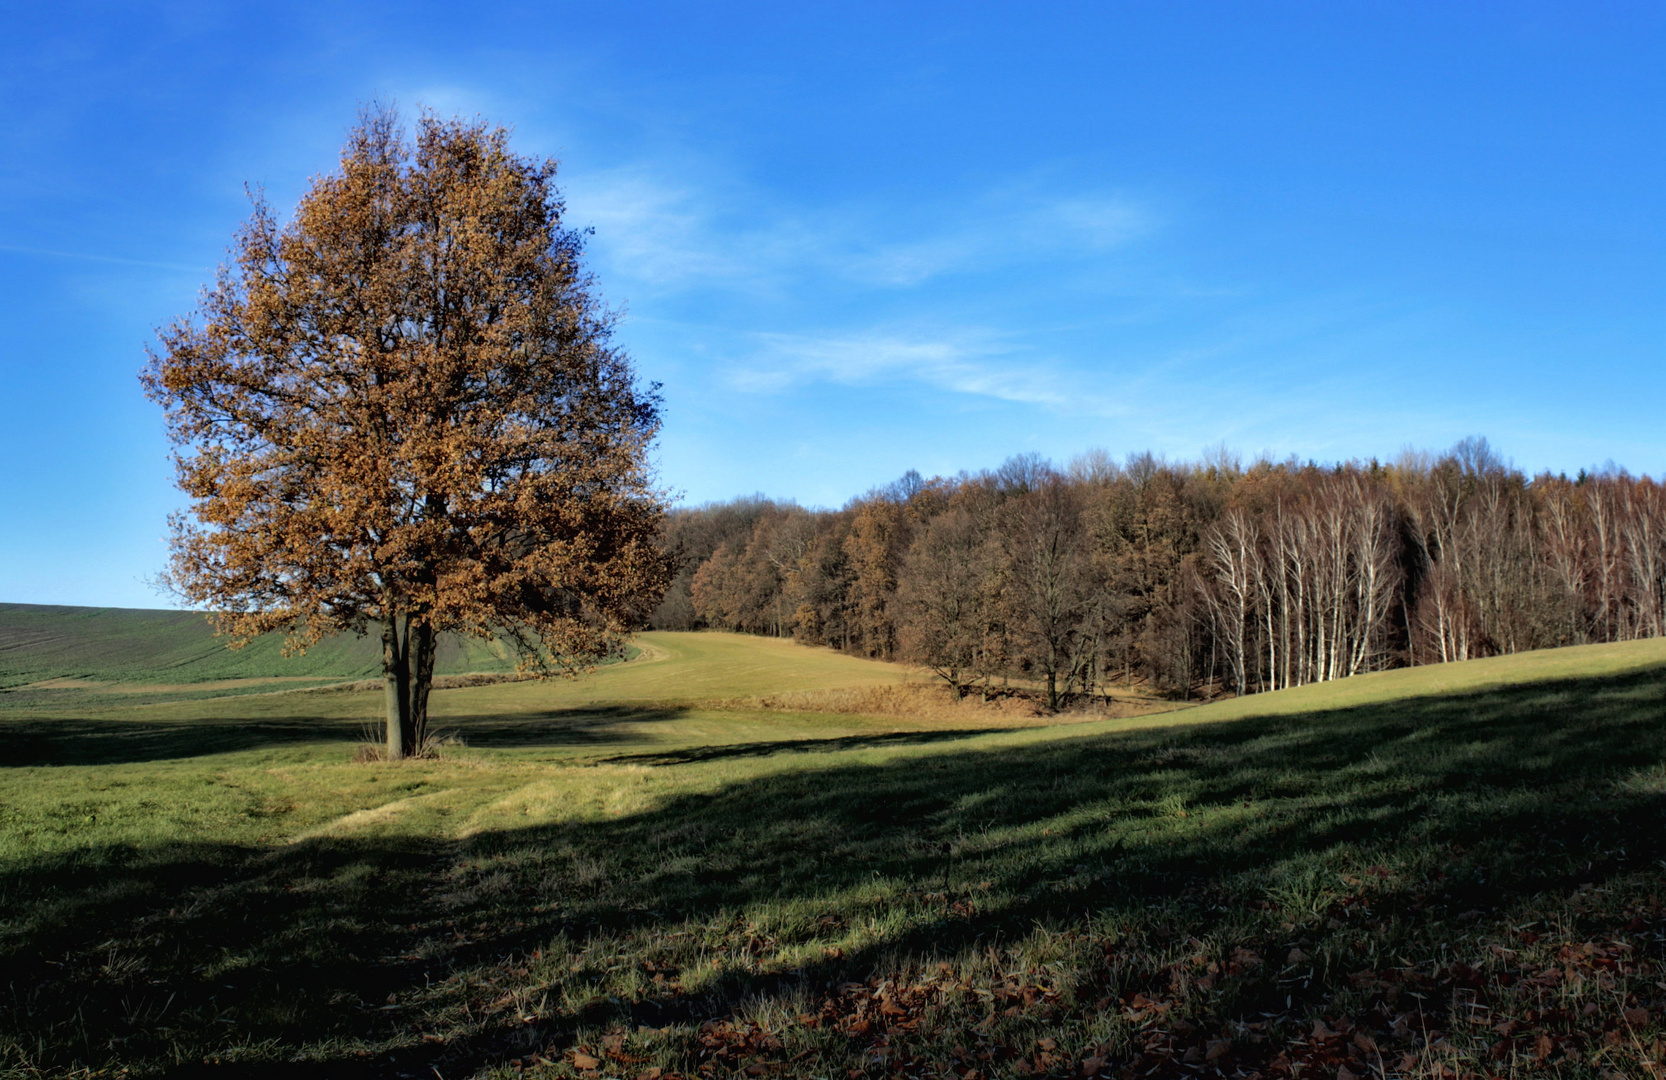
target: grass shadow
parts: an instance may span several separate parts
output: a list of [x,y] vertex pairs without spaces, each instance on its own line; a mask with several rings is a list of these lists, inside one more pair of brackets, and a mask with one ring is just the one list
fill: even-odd
[[631,764],[663,767],[748,758],[767,757],[782,753],[803,754],[829,754],[859,750],[934,745],[1016,730],[1005,728],[976,728],[894,732],[826,738],[809,737],[798,739],[762,741],[684,748],[665,752],[624,754],[602,759],[608,764]]
[[623,704],[608,706],[586,706],[566,707],[506,717],[487,713],[469,713],[438,715],[431,719],[431,727],[438,731],[456,731],[471,746],[487,749],[578,748],[616,744],[624,739],[641,740],[646,736],[642,731],[626,731],[626,727],[669,723],[683,718],[692,710],[685,706],[656,704]]
[[[1353,993],[1360,909],[1389,949],[1442,957],[1456,925],[1500,926],[1533,899],[1629,889],[1666,857],[1666,800],[1655,778],[1666,755],[1666,684],[1656,671],[1306,714],[1083,736],[1001,747],[946,747],[964,731],[777,743],[613,759],[677,771],[743,756],[792,751],[783,767],[723,785],[671,793],[640,813],[480,832],[458,850],[413,838],[322,839],[275,851],[208,845],[159,851],[108,851],[0,872],[0,896],[15,914],[0,941],[5,1026],[15,1046],[46,1046],[42,1067],[157,1064],[237,1052],[240,1070],[308,1055],[313,1075],[461,1074],[556,1046],[603,1025],[656,1027],[727,1015],[766,998],[793,1005],[905,956],[952,959],[1055,927],[1088,942],[1081,979],[1117,999],[1168,968],[1112,964],[1096,933],[1159,956],[1172,942],[1234,940],[1261,950],[1347,939],[1336,963],[1300,984],[1269,984],[1220,1005],[1227,1019],[1248,1023],[1269,1006],[1323,1009]],[[494,745],[547,745],[563,712],[493,730]],[[900,754],[880,763],[823,760],[838,751],[880,747]],[[577,739],[641,713],[595,709]]]
[[199,721],[154,720],[136,721],[68,716],[35,716],[15,718],[0,715],[0,738],[6,751],[0,757],[0,767],[113,765],[178,759],[317,741],[355,741],[361,737],[361,724],[332,718],[237,719],[218,723]]
[[[345,720],[337,717],[241,718],[223,720],[130,720],[62,715],[8,717],[0,713],[0,742],[5,748],[0,767],[113,765],[173,760],[311,742],[351,742],[363,740],[375,720]],[[435,732],[457,732],[471,745],[486,749],[579,748],[617,744],[623,738],[644,739],[642,731],[623,732],[624,727],[676,721],[690,710],[674,706],[624,706],[559,709],[510,717],[488,714],[437,715],[430,723]]]

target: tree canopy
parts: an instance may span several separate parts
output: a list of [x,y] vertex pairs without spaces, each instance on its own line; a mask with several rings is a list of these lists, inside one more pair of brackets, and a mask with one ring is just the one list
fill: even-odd
[[220,629],[239,641],[281,630],[300,649],[330,633],[379,631],[383,637],[389,756],[405,756],[422,744],[438,634],[506,635],[532,670],[572,670],[612,655],[661,598],[671,570],[655,541],[664,510],[647,458],[660,419],[657,386],[639,387],[629,358],[612,343],[613,317],[601,304],[582,262],[585,234],[565,226],[555,163],[515,155],[502,128],[423,115],[409,139],[392,110],[374,109],[351,132],[337,172],[315,179],[286,224],[261,197],[196,312],[162,329],[142,379],[149,396],[165,407],[179,481],[192,510],[173,519],[170,582],[186,599],[213,609]]
[[810,510],[756,499],[672,511],[665,533],[685,563],[652,621],[664,630],[712,627],[771,634],[928,667],[957,695],[1041,691],[1050,709],[1136,684],[1177,696],[1275,690],[1390,668],[1575,644],[1666,636],[1666,484],[1621,473],[1525,476],[1476,437],[1439,455],[1408,452],[1392,463],[1243,462],[1221,450],[1192,465],[1136,453],[1121,464],[1096,451],[1059,470],[1033,454],[1013,458],[994,471],[922,480],[916,475],[859,496],[840,510]]

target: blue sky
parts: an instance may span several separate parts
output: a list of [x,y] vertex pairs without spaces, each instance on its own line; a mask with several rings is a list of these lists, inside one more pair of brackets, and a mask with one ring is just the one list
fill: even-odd
[[245,182],[287,210],[313,176],[330,170],[359,105],[375,98],[508,124],[521,152],[559,157],[571,223],[595,226],[590,260],[642,376],[665,384],[661,478],[691,503],[757,492],[830,506],[914,468],[928,474],[991,467],[1017,451],[1066,459],[1090,447],[1196,457],[1206,445],[1322,460],[1383,456],[1483,433],[1523,468],[1571,470],[1612,459],[1638,473],[1666,474],[1666,9],[1656,4],[1450,4],[733,5],[691,4],[396,5],[7,5],[0,62],[0,601],[160,606],[145,580],[165,564],[165,517],[178,508],[159,414],[135,381],[154,328],[189,311],[246,212]]

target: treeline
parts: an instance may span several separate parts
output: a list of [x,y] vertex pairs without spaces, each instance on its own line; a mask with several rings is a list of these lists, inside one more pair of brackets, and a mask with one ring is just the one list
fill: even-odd
[[1145,453],[1117,462],[1095,451],[1060,469],[1034,455],[1013,458],[995,471],[926,480],[915,473],[829,512],[757,497],[673,512],[663,537],[683,568],[652,622],[659,629],[719,628],[780,636],[932,668],[961,696],[972,690],[991,696],[1013,678],[1045,688],[1048,707],[1137,680],[1171,695],[1264,691],[1376,670],[1571,644],[1660,636],[1666,629],[1666,489],[1618,471],[1527,477],[1501,460],[1482,439],[1468,439],[1440,456],[1409,453],[1393,464],[1241,463],[1221,452],[1200,463],[1172,463]]

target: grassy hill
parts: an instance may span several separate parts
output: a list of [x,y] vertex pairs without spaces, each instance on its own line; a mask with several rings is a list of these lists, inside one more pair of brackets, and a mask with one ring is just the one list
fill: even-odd
[[[270,688],[276,684],[309,685],[380,675],[380,639],[343,636],[327,639],[298,656],[284,656],[281,635],[259,639],[239,650],[228,649],[226,639],[216,636],[203,613],[181,611],[0,604],[0,707],[80,700],[86,691],[117,688],[155,696],[154,687],[207,687],[214,692]],[[442,639],[436,666],[440,674],[509,671],[515,666],[509,650],[500,643],[448,635]]]
[[967,707],[926,718],[813,710],[819,694],[909,685],[910,671],[774,641],[720,635],[648,634],[640,658],[576,680],[441,690],[435,712],[468,743],[443,759],[388,766],[349,760],[377,696],[345,692],[88,703],[0,715],[0,1072],[264,1076],[913,1076],[1659,1076],[1666,1002],[1666,642],[1603,646],[1396,672],[1155,716],[1057,721]]
[[[18,685],[19,680],[81,679],[105,682],[186,683],[255,678],[364,678],[380,672],[380,639],[343,636],[326,639],[298,656],[282,656],[282,636],[263,637],[238,650],[227,649],[226,639],[215,636],[204,614],[184,611],[0,604],[0,687]],[[514,662],[502,644],[448,635],[443,637],[436,668],[444,673],[511,670]]]

